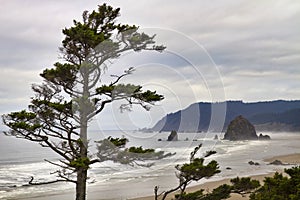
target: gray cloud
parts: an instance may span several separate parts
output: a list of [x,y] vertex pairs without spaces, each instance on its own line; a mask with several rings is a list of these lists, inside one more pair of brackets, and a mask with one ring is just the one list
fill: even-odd
[[[247,101],[282,99],[300,99],[300,93],[300,36],[300,28],[298,24],[300,19],[300,1],[282,0],[273,1],[269,0],[257,1],[236,0],[222,1],[202,1],[192,0],[187,2],[167,0],[163,1],[155,0],[149,1],[143,0],[139,1],[129,0],[119,1],[111,0],[107,3],[121,8],[120,22],[139,25],[142,31],[152,34],[157,33],[156,38],[159,44],[163,43],[168,47],[167,52],[163,54],[144,53],[137,55],[124,56],[119,61],[115,61],[106,75],[122,72],[125,68],[132,66],[138,67],[136,73],[126,81],[134,81],[150,89],[154,89],[165,94],[166,98],[160,105],[147,114],[137,108],[134,114],[141,117],[131,117],[132,121],[136,121],[133,125],[125,128],[135,127],[136,124],[147,125],[153,123],[165,114],[182,108],[196,101],[212,101],[228,99],[241,99]],[[0,114],[26,107],[32,95],[30,85],[34,82],[42,82],[38,75],[44,68],[49,67],[58,60],[58,48],[63,38],[61,30],[72,25],[72,19],[80,20],[82,11],[96,9],[97,1],[49,1],[28,0],[22,1],[11,0],[3,2],[0,8],[0,22],[1,26],[0,39],[0,94]],[[113,116],[104,120],[106,125],[102,128],[114,128]],[[110,112],[115,109],[117,104],[105,110],[105,115],[118,115],[117,112]],[[116,65],[122,65],[119,69]]]

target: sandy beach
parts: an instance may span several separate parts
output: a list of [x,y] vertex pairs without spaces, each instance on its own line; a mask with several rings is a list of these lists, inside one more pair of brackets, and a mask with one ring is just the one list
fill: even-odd
[[[74,192],[73,190],[69,190],[62,194],[54,194],[48,193],[34,196],[30,196],[19,198],[17,199],[28,200],[56,200],[58,199],[63,200],[67,200],[74,199]],[[224,184],[228,184],[230,183],[230,179],[229,178],[217,181],[212,181],[208,180],[208,182],[187,188],[187,192],[193,192],[198,190],[203,189],[206,191],[212,191],[212,190],[220,185]],[[271,162],[275,160],[279,160],[283,162],[283,163],[296,164],[300,164],[300,153],[296,153],[298,154],[292,154],[272,157],[264,160],[266,162]],[[108,189],[106,188],[100,188],[96,189],[91,187],[88,191],[88,199],[91,200],[96,200],[101,199],[101,191]],[[274,172],[266,174],[250,176],[254,179],[258,180],[262,183],[265,177],[270,177],[274,175],[275,171],[282,173],[283,171],[279,169],[274,165]],[[232,194],[229,200],[246,200],[249,198],[247,197],[243,197],[240,195],[236,194]],[[143,196],[131,199],[132,200],[153,200],[154,198],[153,196],[141,197]],[[169,200],[174,196],[170,195],[168,199]],[[118,192],[116,191],[110,191],[113,192]],[[119,199],[123,199],[125,198],[121,198]],[[131,187],[134,188],[134,186]]]
[[[200,185],[189,187],[186,191],[188,192],[186,193],[193,192],[194,192],[198,190],[203,189],[206,191],[211,191],[215,188],[223,184],[230,184],[230,179],[222,179],[224,180],[208,182],[203,184],[198,184]],[[266,162],[272,162],[276,160],[279,160],[285,164],[292,164],[296,165],[300,164],[300,153],[294,153],[296,154],[292,154],[277,156],[272,157],[264,160]],[[276,173],[274,172],[268,174],[249,176],[253,179],[259,180],[262,185],[265,177],[271,177]],[[248,196],[242,197],[241,195],[237,194],[231,194],[231,196],[228,200],[249,200]],[[153,195],[148,197],[142,197],[131,199],[134,200],[152,200],[154,199]],[[281,173],[283,173],[283,171],[278,169],[275,165],[274,167],[274,171]],[[169,196],[168,200],[170,200],[174,197],[173,195],[169,195]]]
[[[195,186],[189,187],[186,191],[187,193],[192,192],[199,191],[197,190],[203,189],[206,191],[211,191],[215,188],[223,184],[230,184],[230,179],[222,179],[224,180],[216,181],[209,182]],[[250,176],[254,179],[258,180],[262,183],[265,177],[270,177],[274,175],[275,173],[276,172],[262,175]],[[247,197],[242,197],[241,195],[235,194],[231,194],[231,198],[230,196],[229,200],[246,200],[249,198]],[[132,200],[152,200],[155,198],[152,196],[148,196],[150,197],[142,197],[131,199]],[[170,200],[174,197],[173,195],[168,195],[170,196],[166,199],[168,200]]]
[[277,156],[270,158],[265,159],[264,161],[267,162],[272,162],[276,160],[280,160],[282,162],[286,164],[300,164],[300,154],[298,153],[293,154],[285,155],[281,156]]

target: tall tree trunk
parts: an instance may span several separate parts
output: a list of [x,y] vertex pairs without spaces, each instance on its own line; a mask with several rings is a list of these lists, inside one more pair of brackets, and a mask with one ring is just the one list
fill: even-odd
[[80,134],[81,143],[80,148],[80,157],[82,160],[82,166],[78,167],[77,172],[76,192],[76,200],[86,200],[86,187],[87,177],[88,163],[85,163],[88,157],[87,152],[88,152],[87,149],[88,146],[87,141],[87,121],[85,116],[82,117],[82,118]]
[[77,171],[77,175],[76,192],[76,200],[86,200],[86,186],[87,174],[87,170],[83,168],[81,168]]
[[90,95],[89,90],[88,84],[89,86],[89,71],[87,67],[88,66],[81,66],[81,69],[83,81],[83,88],[82,95],[81,99],[79,103],[80,117],[80,138],[81,142],[80,147],[80,156],[82,163],[83,161],[82,166],[78,167],[77,172],[76,193],[76,200],[86,200],[86,192],[87,172],[90,164],[85,162],[88,160],[88,142],[87,138],[88,122],[88,117],[87,117],[91,109],[90,106],[91,105],[89,99]]

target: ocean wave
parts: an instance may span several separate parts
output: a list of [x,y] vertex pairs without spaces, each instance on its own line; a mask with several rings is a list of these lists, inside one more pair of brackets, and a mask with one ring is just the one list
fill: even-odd
[[[213,140],[211,136],[204,138],[199,136],[197,141],[191,141],[166,142],[168,141],[157,142],[157,138],[151,138],[150,141],[143,141],[143,145],[149,142],[143,148],[158,148],[163,151],[167,152],[176,153],[176,155],[160,160],[156,161],[154,166],[148,168],[137,166],[124,165],[108,161],[92,165],[89,171],[89,185],[94,185],[101,187],[107,187],[114,188],[120,186],[124,187],[129,186],[134,183],[139,182],[137,190],[145,190],[155,184],[160,184],[162,188],[169,188],[178,182],[175,175],[175,165],[188,162],[190,153],[200,142],[204,145],[197,156],[201,156],[208,150],[215,150],[217,153],[209,157],[207,161],[214,159],[219,163],[222,172],[213,177],[213,179],[219,179],[228,177],[252,175],[255,174],[263,174],[272,171],[272,167],[263,162],[263,158],[275,155],[292,153],[300,150],[298,143],[299,140],[295,140],[296,135],[276,135],[275,140],[265,141],[237,141]],[[17,197],[21,195],[28,194],[58,191],[62,191],[66,189],[71,189],[75,185],[68,183],[59,183],[49,185],[29,187],[22,187],[22,185],[27,184],[31,176],[35,176],[36,180],[45,181],[53,180],[56,176],[49,173],[55,171],[56,167],[46,162],[29,162],[21,159],[19,163],[0,163],[0,198]],[[252,160],[261,164],[258,166],[252,166],[247,163]],[[132,144],[138,144],[138,139],[132,140]],[[227,166],[233,170],[226,170]],[[161,137],[161,135],[155,135],[155,137]]]

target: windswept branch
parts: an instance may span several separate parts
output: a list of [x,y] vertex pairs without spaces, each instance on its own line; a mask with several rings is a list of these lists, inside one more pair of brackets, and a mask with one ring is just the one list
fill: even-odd
[[32,175],[31,178],[28,183],[29,184],[27,184],[21,186],[31,186],[44,185],[51,184],[59,182],[69,182],[69,181],[61,179],[53,180],[54,181],[39,182],[32,182],[34,181],[34,177]]
[[176,153],[166,153],[162,151],[157,152],[153,149],[144,149],[140,146],[141,147],[134,147],[126,148],[125,146],[128,140],[125,138],[112,138],[110,137],[104,140],[96,141],[97,145],[98,143],[97,148],[98,152],[97,153],[97,158],[98,156],[97,162],[101,162],[105,161],[110,160],[117,163],[126,164],[134,166],[134,165],[146,167],[150,167],[154,164],[152,163],[148,163],[144,164],[143,162],[148,161],[159,160],[168,157],[172,156]]
[[[176,173],[177,179],[178,177],[179,182],[178,186],[174,188],[167,191],[162,192],[163,195],[162,200],[166,199],[168,195],[176,191],[180,190],[180,192],[178,196],[178,200],[180,197],[184,195],[187,186],[193,181],[198,181],[202,179],[203,178],[208,178],[220,172],[217,162],[213,160],[206,165],[204,165],[204,158],[195,158],[196,155],[202,146],[202,144],[200,144],[194,148],[190,155],[189,163],[186,163],[182,165],[176,165],[175,167],[178,171],[178,173]],[[158,186],[157,185],[155,190],[156,194],[157,194],[158,190]],[[157,197],[158,195],[154,195]],[[208,155],[209,153],[205,154]]]

